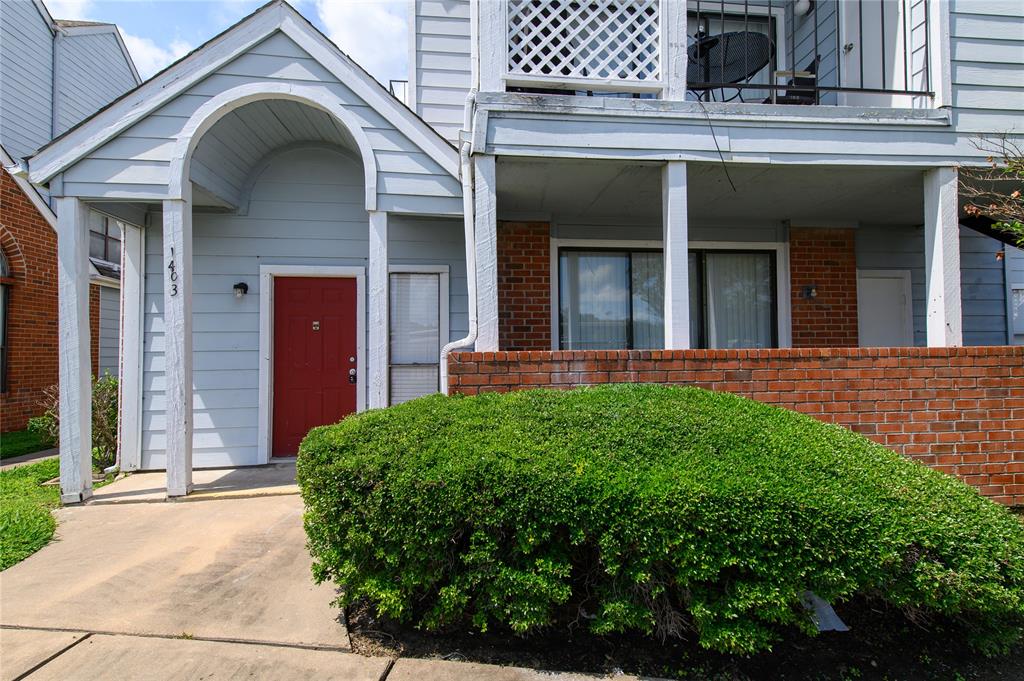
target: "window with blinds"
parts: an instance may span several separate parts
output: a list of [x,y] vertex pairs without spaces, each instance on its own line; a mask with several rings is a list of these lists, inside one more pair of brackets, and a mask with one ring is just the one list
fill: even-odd
[[441,273],[390,273],[390,405],[399,404],[423,395],[437,392],[439,388],[439,354],[441,346],[441,314],[442,298]]

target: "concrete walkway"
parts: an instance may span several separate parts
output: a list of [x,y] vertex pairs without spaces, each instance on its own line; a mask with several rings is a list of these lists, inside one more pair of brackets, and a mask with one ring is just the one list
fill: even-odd
[[[123,503],[145,497],[153,479],[132,475],[100,490],[119,503],[100,501],[55,511],[59,524],[55,541],[31,557],[0,574],[0,681],[59,679],[201,679],[242,678],[367,680],[518,681],[577,681],[591,677],[443,661],[363,657],[349,652],[347,634],[332,603],[335,593],[331,585],[313,585],[302,525],[302,503],[286,467],[203,473],[206,503]],[[247,497],[245,479],[252,487]]]
[[32,464],[42,460],[57,457],[59,453],[57,448],[52,448],[5,459],[0,464],[0,471],[18,467],[24,465]]

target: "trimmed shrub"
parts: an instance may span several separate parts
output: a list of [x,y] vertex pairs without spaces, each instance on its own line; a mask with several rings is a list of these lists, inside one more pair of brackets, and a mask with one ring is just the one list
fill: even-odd
[[[101,470],[113,465],[116,460],[118,420],[118,378],[106,372],[102,377],[92,377],[92,458],[93,466]],[[59,445],[59,388],[55,385],[45,389],[43,397],[39,405],[44,411],[42,415],[29,419],[28,430],[53,445]]]
[[667,638],[695,631],[703,647],[743,655],[767,648],[791,627],[813,634],[817,628],[800,598],[808,590],[837,605],[856,596],[884,601],[919,621],[961,627],[978,647],[989,652],[1005,649],[1020,638],[1024,624],[1024,527],[1015,517],[956,479],[921,466],[846,429],[730,394],[655,385],[622,385],[559,392],[543,390],[463,397],[430,396],[385,410],[369,411],[312,431],[301,445],[297,474],[306,506],[305,526],[317,581],[333,580],[341,589],[340,605],[366,598],[382,615],[428,628],[506,626],[519,634],[554,626],[585,625],[593,633],[638,632]]

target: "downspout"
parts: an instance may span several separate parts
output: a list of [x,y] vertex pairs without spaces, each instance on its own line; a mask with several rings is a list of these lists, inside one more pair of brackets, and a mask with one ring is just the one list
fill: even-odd
[[[478,333],[476,252],[475,233],[475,210],[471,153],[471,141],[461,141],[460,152],[460,170],[463,198],[465,257],[467,276],[468,308],[468,334],[462,338],[447,344],[440,351],[440,373],[441,393],[448,395],[448,355],[454,350],[469,347],[475,343]],[[474,86],[468,93],[465,108],[463,129],[468,132],[471,128],[475,107],[477,90]]]

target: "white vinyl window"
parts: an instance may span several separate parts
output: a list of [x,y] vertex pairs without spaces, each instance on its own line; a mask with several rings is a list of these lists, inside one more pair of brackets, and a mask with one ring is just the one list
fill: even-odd
[[390,341],[389,345],[390,405],[399,404],[424,395],[437,392],[439,388],[439,361],[440,349],[447,340],[447,325],[447,268],[442,272],[392,271],[390,275],[389,311],[390,319]]

